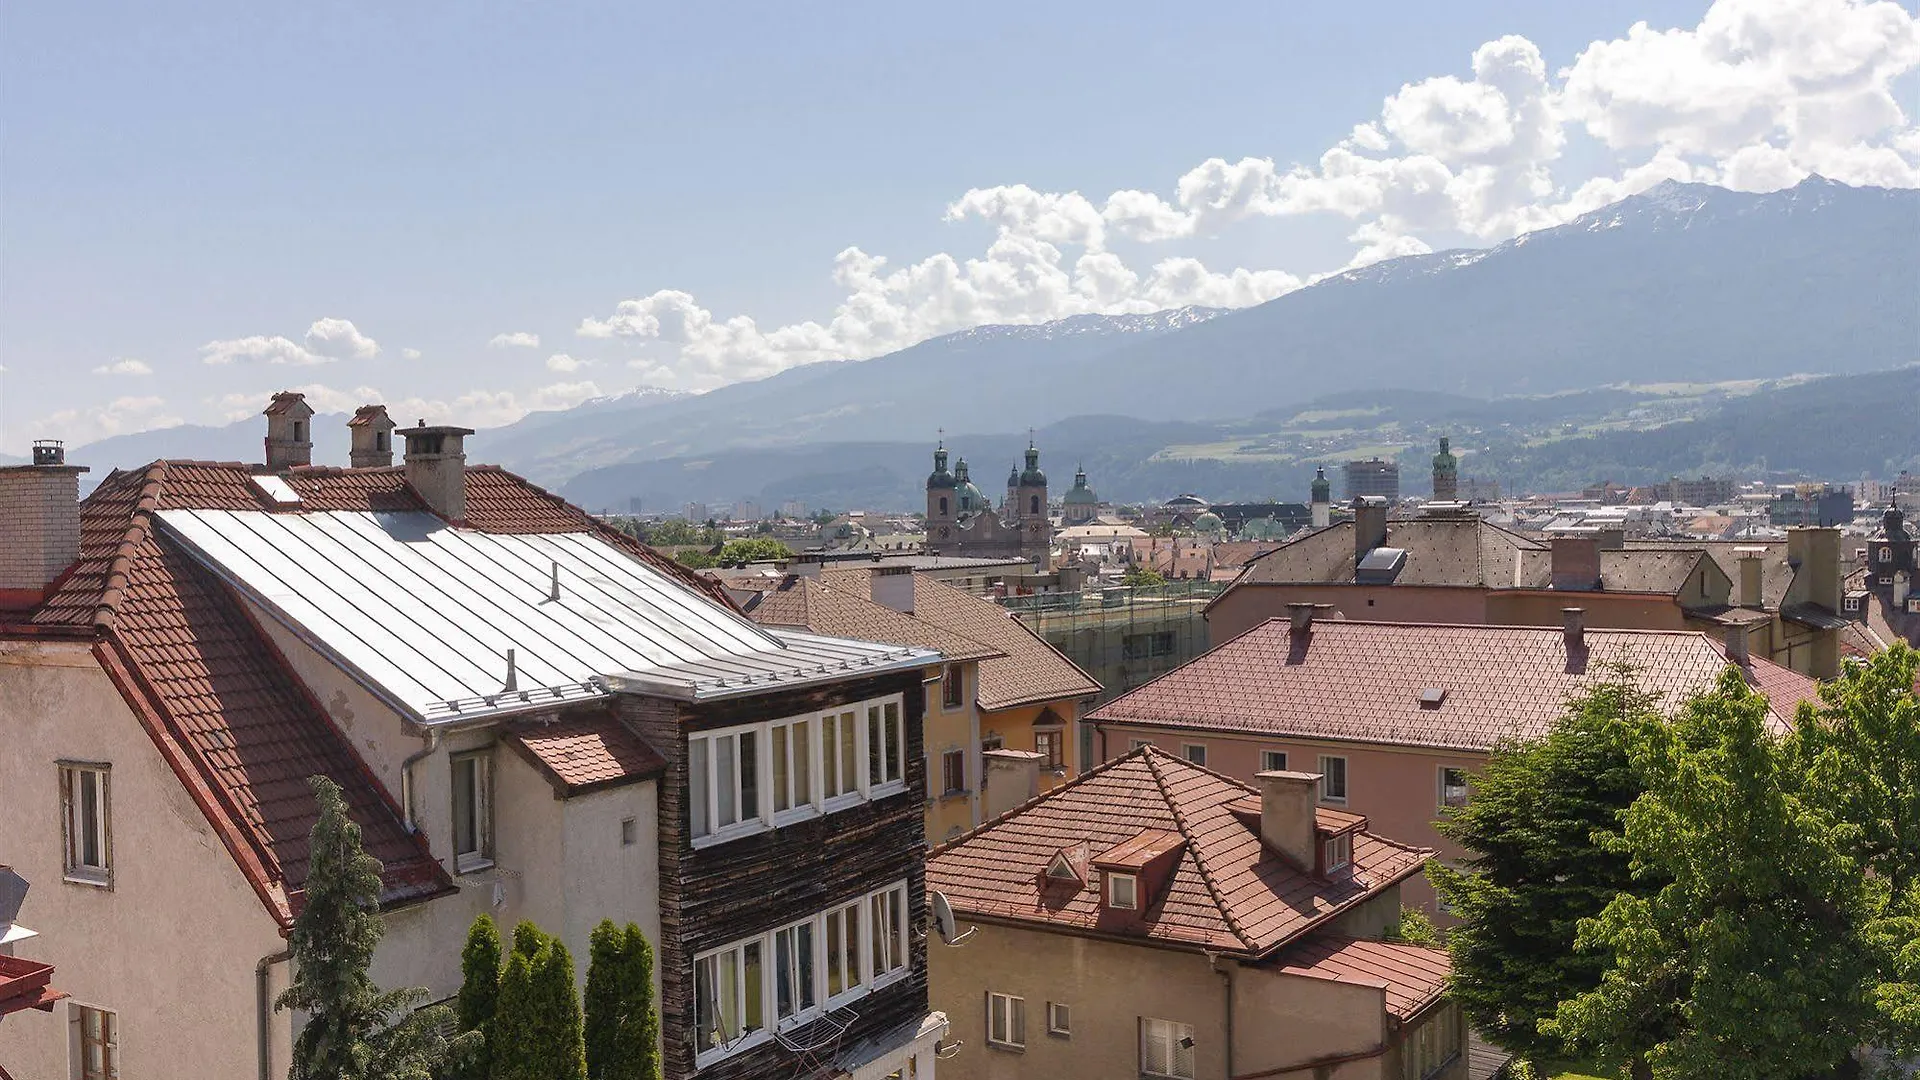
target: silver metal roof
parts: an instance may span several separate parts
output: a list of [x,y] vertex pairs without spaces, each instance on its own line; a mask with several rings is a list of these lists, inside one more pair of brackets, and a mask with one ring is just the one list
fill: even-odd
[[[400,709],[423,722],[462,720],[545,707],[559,702],[604,696],[611,687],[693,701],[922,666],[939,658],[928,650],[768,631],[630,556],[593,533],[494,534],[453,527],[426,513],[169,510],[159,514],[163,527],[211,568]],[[508,650],[514,654],[510,687]]]

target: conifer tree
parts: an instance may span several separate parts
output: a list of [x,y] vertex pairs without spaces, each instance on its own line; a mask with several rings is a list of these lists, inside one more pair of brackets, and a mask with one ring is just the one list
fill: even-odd
[[540,1071],[535,1044],[537,1026],[533,959],[521,948],[524,938],[519,929],[532,925],[524,922],[515,931],[515,948],[508,956],[501,974],[490,1056],[490,1080],[547,1080]]
[[366,973],[384,929],[378,911],[381,865],[364,850],[360,827],[349,818],[339,786],[321,775],[308,779],[320,812],[310,834],[306,903],[295,920],[289,940],[294,972],[292,984],[275,1002],[276,1010],[301,1010],[308,1020],[295,1040],[289,1080],[430,1080],[447,1063],[449,1046],[440,1029],[453,1017],[445,1007],[414,1009],[429,996],[423,987],[381,991]]
[[463,982],[457,999],[457,1019],[461,1032],[479,1032],[480,1036],[467,1051],[459,1055],[454,1074],[457,1080],[487,1080],[490,1068],[489,1057],[494,1038],[493,1023],[498,1001],[501,972],[501,941],[498,927],[489,914],[481,913],[471,925],[462,957]]
[[616,1038],[622,1011],[622,994],[628,974],[626,968],[628,963],[624,933],[610,920],[603,919],[591,933],[589,965],[584,994],[584,1038],[588,1080],[607,1080],[616,1074],[611,1070],[615,1057]]
[[615,1040],[615,1059],[618,1064],[607,1080],[659,1080],[661,1073],[659,1054],[659,1018],[654,992],[655,951],[638,926],[629,922],[624,931],[624,948],[627,976],[623,990],[623,1009]]
[[576,989],[574,965],[569,950],[558,938],[549,938],[534,963],[535,997],[538,1003],[536,1040],[540,1059],[540,1075],[547,1080],[586,1080],[581,999]]

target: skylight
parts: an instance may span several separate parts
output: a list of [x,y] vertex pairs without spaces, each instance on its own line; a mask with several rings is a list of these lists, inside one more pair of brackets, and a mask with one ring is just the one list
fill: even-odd
[[250,477],[251,484],[275,504],[284,506],[301,504],[301,498],[282,477],[271,474],[255,474]]

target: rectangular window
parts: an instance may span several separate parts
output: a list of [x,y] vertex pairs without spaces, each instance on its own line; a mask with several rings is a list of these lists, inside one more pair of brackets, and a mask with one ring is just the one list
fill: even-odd
[[1288,755],[1285,751],[1263,750],[1261,754],[1261,771],[1286,771],[1288,767]]
[[1129,751],[1136,751],[1144,747],[1154,745],[1152,740],[1144,739],[1130,739]]
[[1191,763],[1205,767],[1207,763],[1207,748],[1205,744],[1189,743],[1183,743],[1181,749],[1182,756]]
[[774,938],[774,953],[776,961],[776,1020],[786,1021],[811,1011],[817,1006],[817,986],[815,976],[815,923],[810,920],[776,931]]
[[829,800],[857,793],[859,788],[857,739],[859,735],[854,711],[825,714],[822,719],[824,797]]
[[904,783],[904,752],[905,740],[900,706],[895,701],[867,706],[868,766],[868,785],[874,788]]
[[763,999],[762,942],[755,939],[698,957],[695,962],[696,1002],[696,1020],[700,1051],[728,1048],[765,1029]]
[[1009,1049],[1023,1049],[1025,1044],[1024,1013],[1024,998],[990,992],[987,996],[988,1015],[987,1038],[989,1045]]
[[1858,611],[1860,608],[1860,598],[1856,596],[1848,596],[1843,601],[1843,609],[1847,611]]
[[1331,874],[1346,867],[1351,862],[1351,833],[1342,833],[1323,842],[1323,869],[1325,873]]
[[1332,803],[1346,803],[1348,796],[1347,758],[1340,756],[1328,756],[1324,755],[1319,758],[1320,771],[1322,775],[1320,795],[1321,801]]
[[1049,1002],[1047,1015],[1048,1019],[1048,1031],[1050,1035],[1061,1037],[1068,1037],[1071,1033],[1071,1021],[1070,1008],[1068,1004],[1059,1002]]
[[75,1034],[71,1042],[77,1056],[71,1075],[77,1080],[117,1080],[120,1075],[117,1014],[113,1011],[75,1004],[70,1015]]
[[773,724],[770,729],[773,812],[777,815],[790,811],[811,809],[813,804],[813,725],[811,719],[797,719]]
[[961,793],[967,790],[966,784],[965,751],[960,749],[944,751],[941,756],[943,793],[948,795]]
[[1467,771],[1462,768],[1442,766],[1438,771],[1438,806],[1443,809],[1458,809],[1467,805],[1469,795]]
[[1194,1080],[1193,1029],[1190,1025],[1162,1019],[1142,1018],[1140,1022],[1140,1072],[1146,1076],[1176,1078],[1180,1080]]
[[907,967],[908,948],[905,886],[896,886],[874,894],[869,899],[869,921],[868,926],[872,979],[876,982]]
[[1877,552],[1877,561],[1882,562],[1891,562],[1893,551],[1891,547],[1880,547]]
[[1108,893],[1108,907],[1120,910],[1135,910],[1138,906],[1136,875],[1129,873],[1109,871],[1107,875]]
[[62,764],[60,768],[60,788],[65,851],[64,872],[67,880],[86,884],[109,885],[111,881],[110,794],[109,769],[106,765]]
[[956,663],[950,663],[944,666],[941,684],[941,698],[943,708],[947,710],[959,709],[964,703],[964,678],[962,665]]
[[1041,757],[1040,768],[1047,770],[1057,770],[1064,769],[1063,752],[1063,732],[1055,730],[1036,730],[1034,734],[1036,751]]
[[827,963],[827,997],[834,998],[858,991],[864,984],[861,972],[860,947],[861,904],[856,902],[828,912],[825,917],[825,936]]
[[483,751],[451,756],[453,811],[453,848],[456,872],[463,873],[485,868],[492,863],[490,802],[491,798],[490,753]]

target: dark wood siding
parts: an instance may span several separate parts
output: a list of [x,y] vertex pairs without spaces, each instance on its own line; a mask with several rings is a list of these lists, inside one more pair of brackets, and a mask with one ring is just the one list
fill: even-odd
[[[693,957],[702,951],[773,929],[903,879],[908,882],[911,976],[852,1004],[861,1017],[842,1042],[845,1046],[927,1014],[924,808],[927,784],[923,748],[924,688],[918,671],[696,706],[623,694],[622,715],[668,762],[658,799],[661,940],[658,944],[664,1077],[673,1080],[695,1076]],[[687,819],[686,734],[829,710],[833,706],[898,693],[904,696],[906,792],[695,852]],[[702,1080],[790,1077],[794,1065],[786,1053],[771,1043],[701,1070]]]

